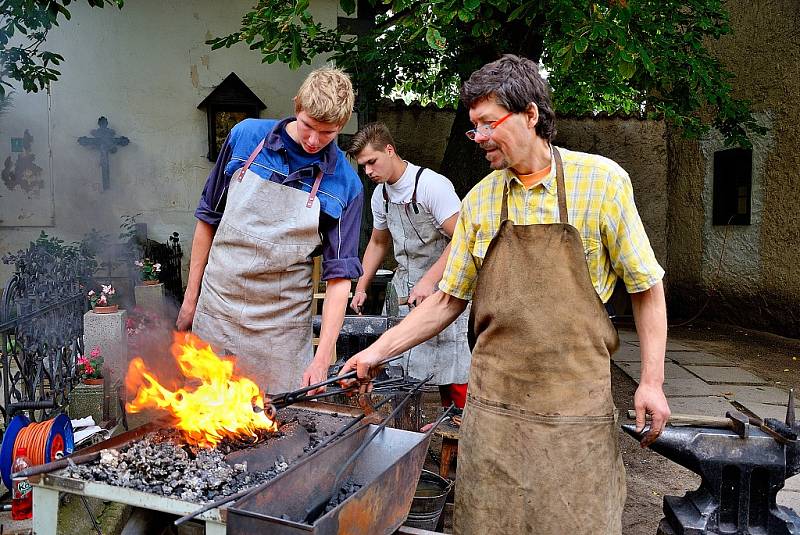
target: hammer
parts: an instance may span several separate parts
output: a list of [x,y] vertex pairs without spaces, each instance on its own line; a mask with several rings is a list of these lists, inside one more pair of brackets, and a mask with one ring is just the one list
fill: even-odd
[[[753,425],[783,445],[797,440],[797,434],[791,427],[775,419],[769,418],[765,420],[747,415],[737,410],[731,410],[726,412],[726,418],[699,415],[677,414],[671,415],[668,424],[675,426],[691,426],[724,429],[729,429],[735,432],[742,438],[747,438],[749,433],[749,426]],[[628,417],[635,420],[635,410],[628,410]]]
[[[725,418],[702,415],[682,414],[672,414],[667,423],[672,426],[686,426],[703,427],[721,429],[729,429],[735,432],[742,438],[748,438],[750,422],[747,416],[738,411],[732,410],[727,412]],[[635,410],[628,410],[628,418],[632,419],[636,418]],[[650,418],[649,413],[646,417],[649,422]]]

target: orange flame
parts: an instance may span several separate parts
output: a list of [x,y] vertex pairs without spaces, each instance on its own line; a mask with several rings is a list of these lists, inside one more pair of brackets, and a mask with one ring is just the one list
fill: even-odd
[[188,385],[173,391],[163,386],[153,372],[149,371],[140,357],[134,358],[130,363],[125,381],[128,392],[136,392],[136,398],[125,406],[132,414],[147,409],[156,409],[167,412],[175,419],[175,425],[182,433],[187,443],[204,447],[214,447],[225,438],[258,437],[260,433],[277,431],[278,425],[263,412],[254,412],[253,406],[264,407],[264,401],[257,385],[248,378],[234,375],[234,360],[230,358],[220,358],[212,350],[209,345],[193,334],[175,332],[171,351]]

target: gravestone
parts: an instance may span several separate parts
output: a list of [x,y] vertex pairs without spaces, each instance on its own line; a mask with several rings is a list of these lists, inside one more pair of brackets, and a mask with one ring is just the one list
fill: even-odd
[[87,354],[95,346],[99,346],[104,360],[103,366],[104,388],[104,419],[112,418],[118,414],[119,390],[127,370],[128,362],[128,337],[126,327],[127,312],[123,309],[116,312],[105,314],[98,314],[92,311],[87,312],[84,316],[84,350]]

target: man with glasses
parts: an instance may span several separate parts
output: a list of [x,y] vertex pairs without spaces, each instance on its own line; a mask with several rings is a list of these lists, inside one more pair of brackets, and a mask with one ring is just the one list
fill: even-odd
[[662,281],[664,272],[656,260],[637,211],[629,177],[619,165],[603,157],[554,147],[555,115],[536,62],[508,54],[473,73],[460,92],[475,128],[466,134],[483,148],[492,170],[464,199],[440,289],[403,321],[345,364],[342,373],[356,368],[362,378],[381,360],[399,353],[439,332],[472,301],[470,331],[473,348],[468,397],[461,433],[454,524],[456,535],[485,533],[488,525],[494,533],[579,534],[619,534],[625,494],[624,471],[617,441],[616,415],[610,388],[610,356],[618,347],[618,336],[603,307],[620,277],[630,294],[641,347],[641,379],[634,398],[637,427],[643,430],[647,413],[653,422],[642,443],[646,446],[658,437],[671,413],[662,389],[666,340],[666,309]]

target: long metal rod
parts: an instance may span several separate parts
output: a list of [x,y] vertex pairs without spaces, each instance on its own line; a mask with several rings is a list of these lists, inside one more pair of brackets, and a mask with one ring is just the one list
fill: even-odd
[[335,480],[328,493],[324,495],[307,508],[304,523],[310,524],[318,518],[326,505],[337,491],[341,485],[341,479],[345,471],[360,455],[377,435],[382,432],[388,422],[400,412],[422,386],[432,379],[433,373],[416,385],[384,420],[379,424],[377,428],[341,466],[337,472]]
[[163,428],[161,419],[143,425],[133,430],[116,436],[102,442],[81,450],[82,453],[74,453],[68,457],[40,465],[29,467],[17,473],[12,474],[12,477],[28,477],[40,474],[44,474],[65,468],[72,463],[77,464],[84,464],[93,461],[100,457],[100,452],[107,449],[117,449],[137,440],[148,433]]
[[31,466],[11,475],[12,478],[25,477],[48,473],[65,468],[73,464],[79,465],[94,461],[100,457],[100,451],[91,453],[72,456],[41,465]]
[[90,517],[95,530],[99,535],[103,535],[101,528],[94,514],[89,505],[86,497],[82,495],[80,497],[83,504],[87,512]]

